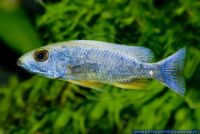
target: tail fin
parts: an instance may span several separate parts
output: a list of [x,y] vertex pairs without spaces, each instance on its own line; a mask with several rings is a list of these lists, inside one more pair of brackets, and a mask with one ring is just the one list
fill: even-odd
[[182,48],[177,52],[166,59],[165,59],[157,64],[161,65],[160,66],[160,72],[157,79],[164,83],[166,86],[170,88],[177,93],[183,96],[185,93],[185,82],[183,74],[184,66],[185,57],[186,53],[186,48]]

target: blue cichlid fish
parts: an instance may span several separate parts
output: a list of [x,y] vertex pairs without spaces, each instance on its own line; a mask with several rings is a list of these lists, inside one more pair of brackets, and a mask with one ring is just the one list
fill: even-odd
[[144,86],[148,79],[155,79],[161,81],[165,85],[180,95],[184,95],[185,91],[185,81],[183,75],[184,62],[186,50],[186,48],[183,48],[174,54],[167,58],[161,61],[156,63],[152,63],[154,58],[153,54],[151,50],[147,48],[138,46],[129,46],[103,42],[99,41],[83,40],[79,40],[75,41],[72,41],[57,43],[50,45],[45,46],[27,53],[18,60],[17,64],[23,68],[31,72],[50,78],[58,79],[72,82],[79,85],[92,88],[100,88],[104,84],[110,84],[117,87],[128,89],[138,89]]

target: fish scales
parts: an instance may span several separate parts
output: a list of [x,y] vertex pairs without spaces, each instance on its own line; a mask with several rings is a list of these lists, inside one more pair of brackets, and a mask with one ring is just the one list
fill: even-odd
[[153,54],[151,50],[147,48],[138,46],[129,46],[117,44],[98,41],[84,40],[77,40],[75,41],[71,41],[56,43],[39,48],[31,51],[25,54],[19,58],[18,65],[30,72],[38,74],[50,78],[63,80],[72,82],[83,86],[92,87],[91,85],[97,87],[98,83],[103,83],[110,84],[117,87],[130,89],[139,87],[148,79],[154,79],[158,80],[171,89],[180,95],[184,95],[185,91],[185,83],[183,75],[185,55],[186,55],[186,48],[182,48],[176,53],[161,61],[153,63]]
[[153,66],[149,64],[141,63],[135,60],[134,58],[130,57],[123,53],[112,51],[106,49],[100,48],[94,48],[82,46],[69,46],[71,47],[66,46],[68,47],[63,47],[63,51],[68,50],[66,51],[70,51],[69,56],[69,57],[73,57],[71,61],[68,62],[73,66],[82,65],[89,63],[90,63],[91,67],[89,65],[88,68],[92,67],[93,64],[97,64],[96,69],[91,73],[84,73],[84,75],[80,74],[76,74],[76,79],[80,80],[84,79],[87,80],[91,80],[107,82],[119,82],[128,81],[134,78],[144,77],[147,78],[151,78],[152,76],[148,74],[149,70],[154,70]]

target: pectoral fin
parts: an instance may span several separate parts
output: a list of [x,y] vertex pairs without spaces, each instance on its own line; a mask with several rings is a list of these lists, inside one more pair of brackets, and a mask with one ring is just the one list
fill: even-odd
[[68,74],[66,75],[78,76],[82,76],[84,75],[86,77],[91,76],[89,77],[94,76],[95,76],[95,75],[98,70],[99,69],[98,64],[94,63],[85,63],[83,64],[82,64],[74,66],[67,66]]
[[129,82],[114,83],[111,83],[111,85],[121,88],[128,89],[144,89],[148,83],[149,81],[146,79],[135,79]]

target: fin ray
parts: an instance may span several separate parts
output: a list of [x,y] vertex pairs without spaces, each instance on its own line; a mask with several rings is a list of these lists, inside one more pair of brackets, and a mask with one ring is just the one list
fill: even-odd
[[113,47],[120,49],[118,50],[122,51],[121,50],[127,54],[134,57],[136,59],[141,62],[153,62],[154,58],[154,56],[153,52],[149,49],[144,47],[138,46],[129,46],[121,45],[117,45]]
[[132,81],[124,83],[125,82],[118,83],[120,82],[116,83],[109,83],[112,85],[120,88],[129,89],[137,89],[135,90],[140,89],[144,89],[148,83],[149,81],[146,79],[133,79]]
[[89,88],[98,89],[102,88],[104,84],[96,82],[88,81],[77,81],[73,80],[69,80],[67,81],[81,86]]
[[170,88],[177,93],[183,96],[185,92],[185,82],[183,74],[184,68],[184,64],[186,52],[186,48],[183,48],[177,52],[166,59],[158,63],[161,65],[160,69],[160,73],[157,78],[159,80],[163,83],[168,87]]

